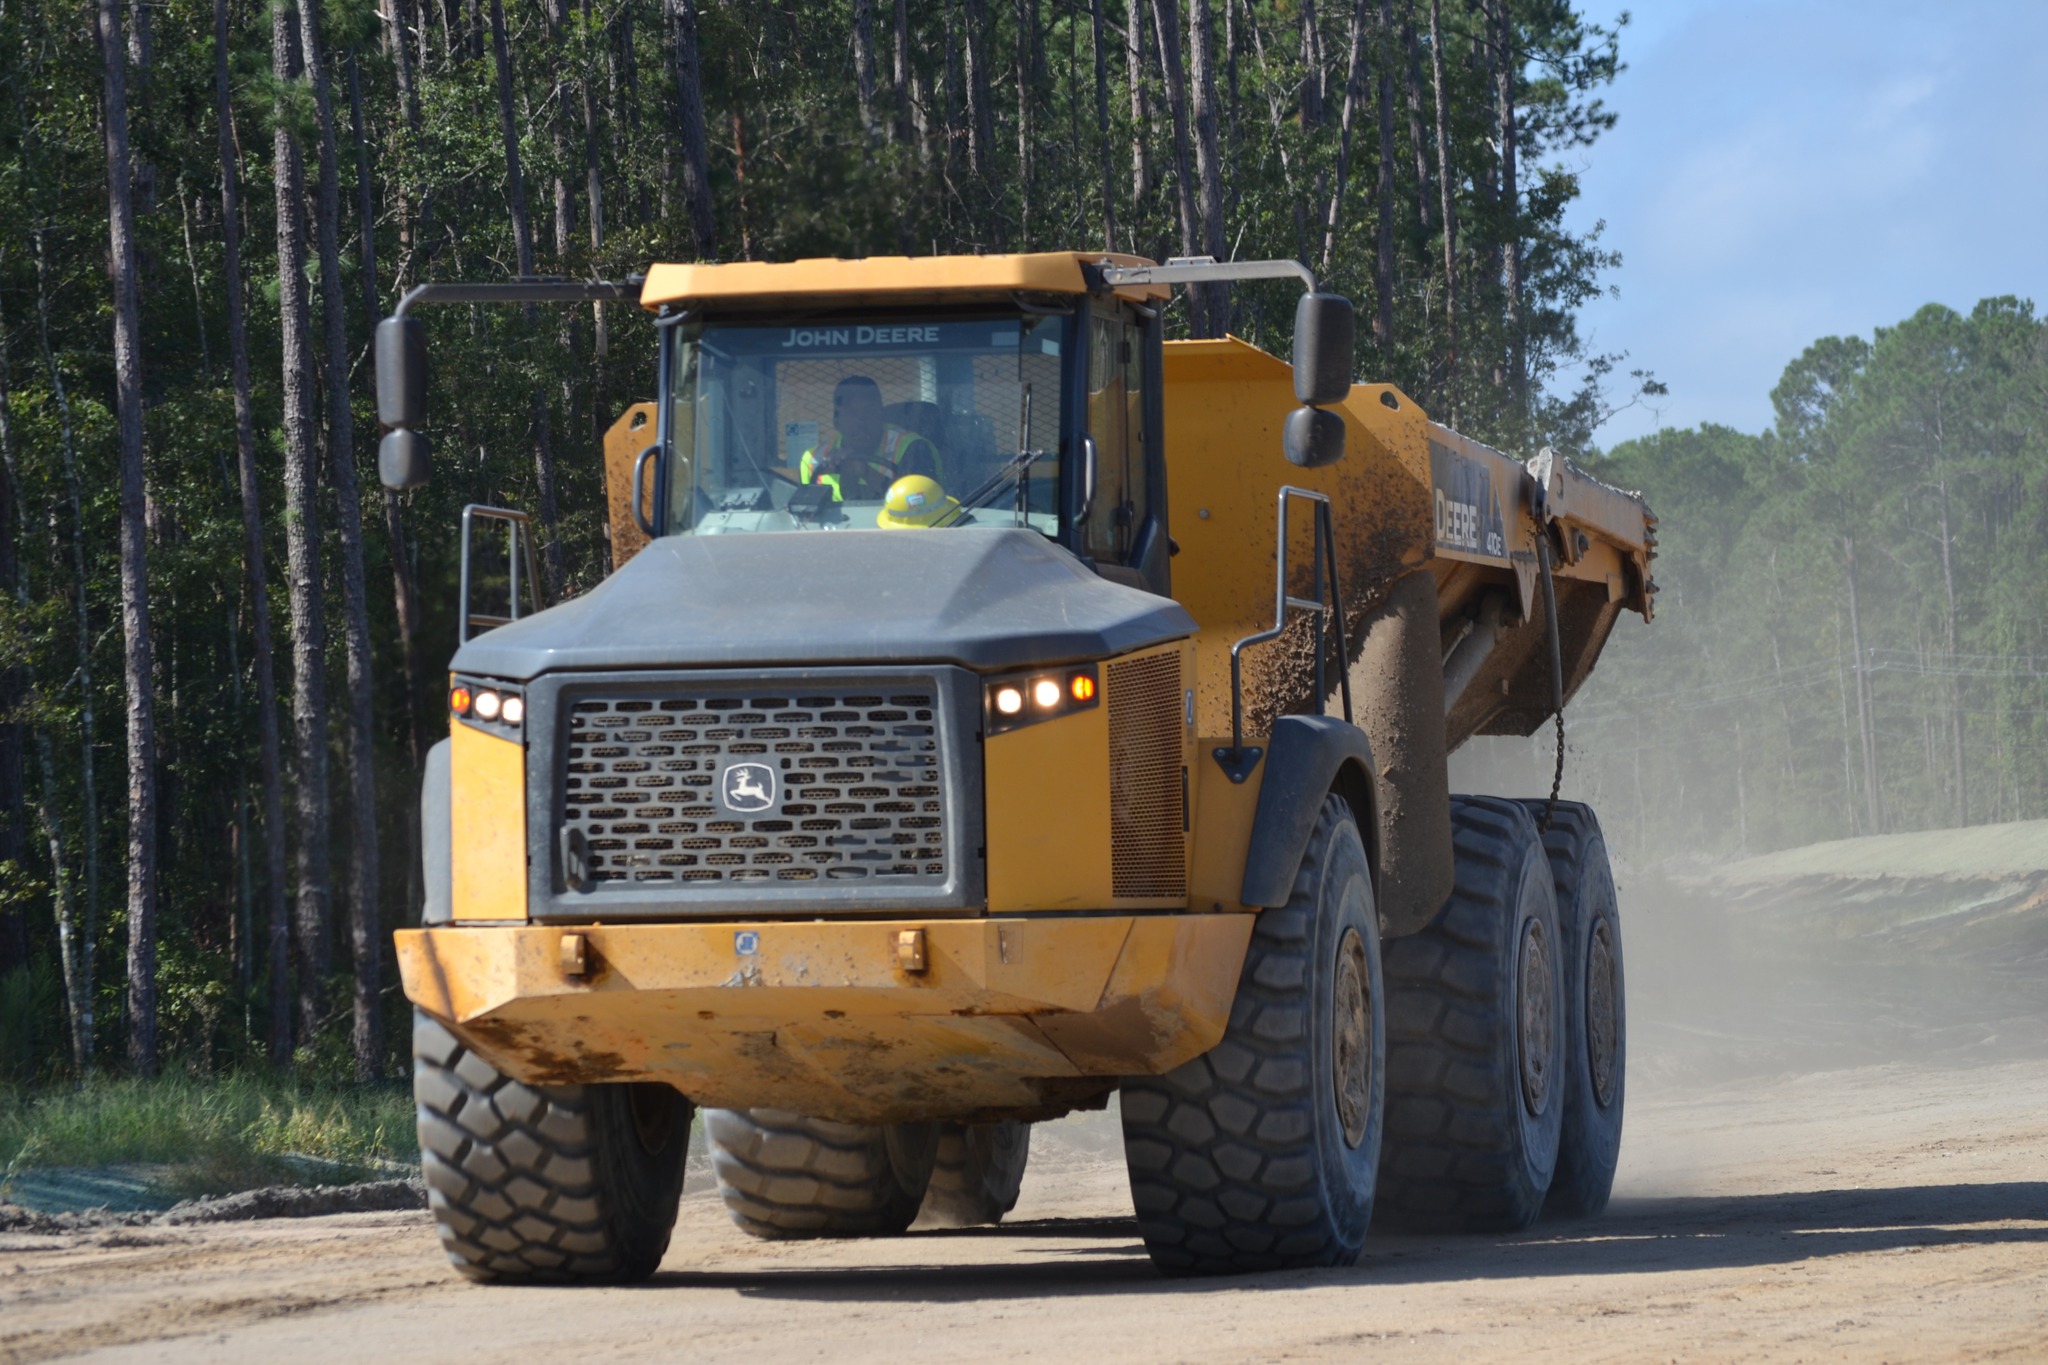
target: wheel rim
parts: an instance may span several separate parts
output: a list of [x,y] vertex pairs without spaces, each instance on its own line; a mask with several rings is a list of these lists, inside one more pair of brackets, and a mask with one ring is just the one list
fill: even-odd
[[667,1148],[673,1136],[677,1108],[676,1091],[662,1083],[635,1083],[627,1087],[628,1106],[635,1134],[643,1150],[650,1155],[658,1154]]
[[1333,1081],[1337,1109],[1348,1147],[1357,1148],[1365,1139],[1371,1113],[1372,1074],[1369,969],[1364,944],[1355,928],[1347,930],[1338,950],[1333,995],[1334,1034]]
[[1596,1100],[1602,1108],[1612,1105],[1619,1071],[1620,1022],[1615,951],[1610,923],[1604,916],[1595,922],[1588,949],[1586,997],[1587,1041],[1589,1072]]
[[1551,1080],[1554,1021],[1553,1015],[1551,950],[1546,927],[1541,920],[1529,919],[1524,925],[1521,941],[1519,982],[1518,1037],[1521,1082],[1524,1104],[1530,1116],[1541,1117],[1546,1111]]

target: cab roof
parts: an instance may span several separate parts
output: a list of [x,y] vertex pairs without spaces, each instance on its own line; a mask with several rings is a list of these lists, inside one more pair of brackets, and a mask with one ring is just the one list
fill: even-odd
[[[1016,293],[1081,295],[1090,292],[1084,265],[1151,265],[1146,258],[1113,253],[1050,252],[1024,254],[914,257],[821,258],[782,263],[654,264],[648,271],[640,299],[644,308],[705,303],[744,307],[824,299],[843,304],[905,304],[971,297],[1005,298]],[[1115,289],[1116,296],[1134,301],[1158,301],[1170,296],[1166,285],[1134,285]]]

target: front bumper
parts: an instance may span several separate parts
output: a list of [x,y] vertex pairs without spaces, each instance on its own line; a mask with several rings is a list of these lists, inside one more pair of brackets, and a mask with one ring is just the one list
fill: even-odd
[[[841,1121],[872,1123],[1050,1114],[1099,1093],[1118,1076],[1161,1073],[1210,1049],[1223,1035],[1253,924],[1249,914],[1162,914],[983,919],[429,928],[396,934],[405,993],[506,1073],[533,1084],[664,1080],[709,1107],[778,1107]],[[909,971],[898,957],[899,933],[924,931],[925,970]],[[584,972],[564,972],[564,936],[581,936]]]

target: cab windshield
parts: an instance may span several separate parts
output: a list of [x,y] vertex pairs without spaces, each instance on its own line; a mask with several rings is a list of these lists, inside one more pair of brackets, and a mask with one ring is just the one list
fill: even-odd
[[667,434],[667,531],[680,534],[972,527],[1027,527],[1055,537],[1060,530],[1061,356],[1070,317],[953,312],[680,324],[673,348]]

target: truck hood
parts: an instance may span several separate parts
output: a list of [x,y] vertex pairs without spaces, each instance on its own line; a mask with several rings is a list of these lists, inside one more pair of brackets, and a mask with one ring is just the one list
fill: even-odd
[[1101,579],[1064,549],[1023,528],[659,537],[590,593],[474,638],[459,649],[451,666],[460,671],[518,681],[563,669],[953,663],[984,674],[1104,658],[1191,635],[1196,623],[1176,601]]

